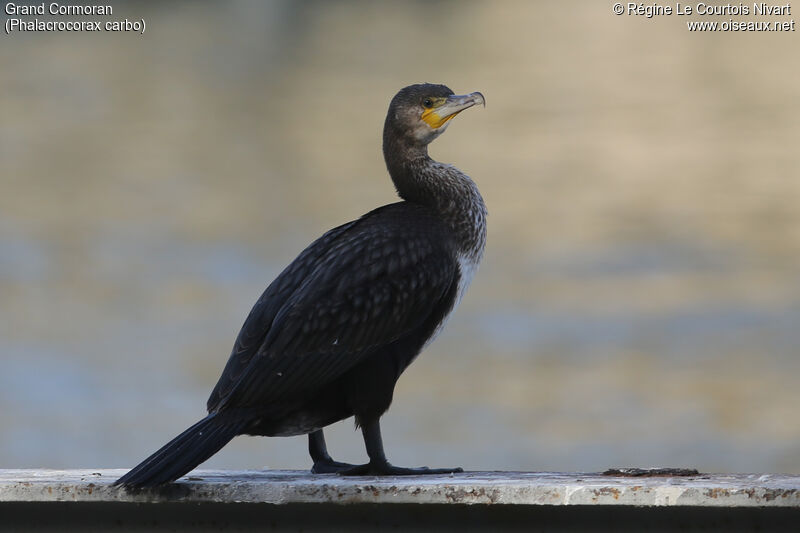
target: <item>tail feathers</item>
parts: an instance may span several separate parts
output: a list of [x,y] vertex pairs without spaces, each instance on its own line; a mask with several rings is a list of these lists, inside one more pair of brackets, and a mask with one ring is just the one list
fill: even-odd
[[114,484],[134,488],[155,487],[175,480],[187,473],[212,456],[244,429],[246,422],[240,420],[234,421],[219,419],[218,414],[210,414],[183,432],[115,482]]

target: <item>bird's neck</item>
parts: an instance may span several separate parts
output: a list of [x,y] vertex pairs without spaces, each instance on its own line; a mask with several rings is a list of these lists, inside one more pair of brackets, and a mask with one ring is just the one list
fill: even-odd
[[469,177],[454,166],[437,162],[430,157],[425,146],[404,146],[398,142],[384,139],[384,154],[388,170],[400,197],[409,202],[425,205],[436,211],[451,228],[458,239],[461,250],[480,258],[485,244],[486,232],[486,207],[476,185]]

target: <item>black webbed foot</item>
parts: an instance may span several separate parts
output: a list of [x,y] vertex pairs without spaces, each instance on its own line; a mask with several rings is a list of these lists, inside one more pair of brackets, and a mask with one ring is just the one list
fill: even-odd
[[310,471],[315,474],[336,473],[359,467],[356,465],[335,461],[329,457],[325,460],[315,462]]
[[334,473],[349,469],[355,468],[357,466],[352,464],[339,462],[332,459],[328,453],[323,433],[321,429],[309,434],[309,452],[314,463],[310,471],[315,474]]
[[422,467],[416,468],[398,467],[389,463],[384,452],[380,428],[379,420],[375,419],[366,423],[361,423],[361,427],[367,452],[370,459],[368,463],[339,471],[338,475],[351,476],[403,476],[448,474],[464,472],[462,468],[434,468]]
[[336,473],[343,476],[398,476],[421,475],[429,475],[459,473],[463,472],[463,468],[436,468],[420,467],[416,468],[400,467],[394,466],[387,462],[370,462],[365,464],[353,466],[352,468],[340,470]]

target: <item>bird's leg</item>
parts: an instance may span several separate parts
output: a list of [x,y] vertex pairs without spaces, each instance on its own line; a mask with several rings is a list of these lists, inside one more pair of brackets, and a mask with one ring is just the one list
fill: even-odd
[[463,468],[433,468],[423,467],[415,468],[397,467],[390,464],[386,458],[383,446],[381,433],[378,419],[362,426],[362,432],[370,461],[366,464],[339,471],[339,475],[423,475],[456,473],[463,472]]
[[309,440],[309,452],[314,463],[311,472],[314,473],[333,473],[352,468],[356,465],[334,461],[328,453],[322,428],[308,434]]

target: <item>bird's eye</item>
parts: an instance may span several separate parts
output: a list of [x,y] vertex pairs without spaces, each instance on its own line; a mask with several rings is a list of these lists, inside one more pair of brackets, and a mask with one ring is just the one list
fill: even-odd
[[430,108],[433,106],[433,102],[431,98],[425,98],[423,101],[423,106],[426,108]]

